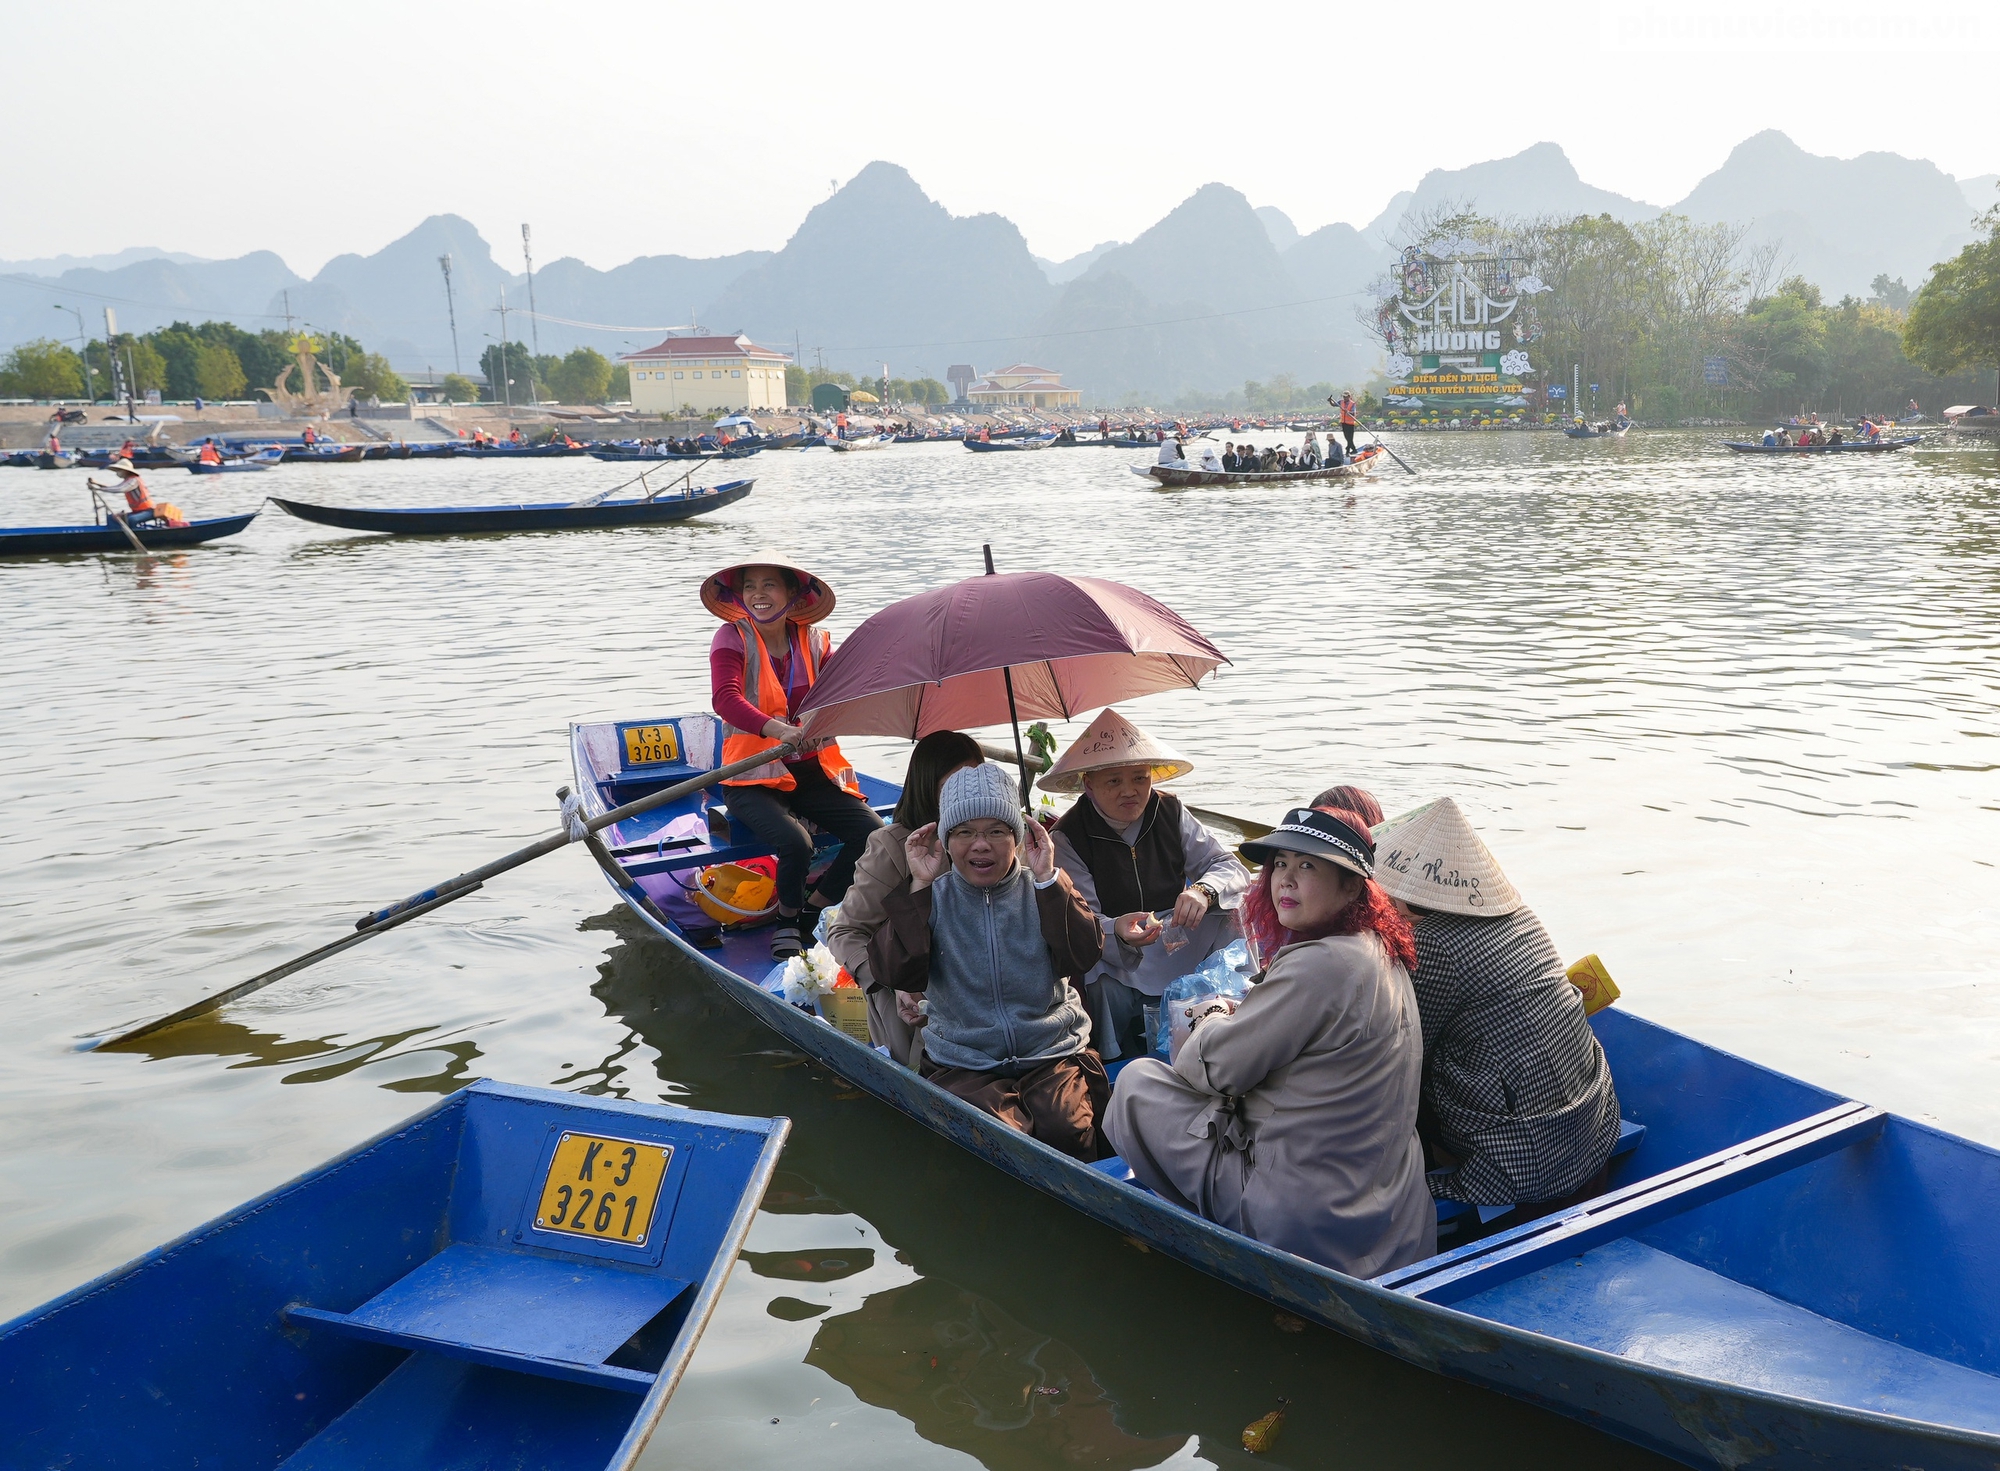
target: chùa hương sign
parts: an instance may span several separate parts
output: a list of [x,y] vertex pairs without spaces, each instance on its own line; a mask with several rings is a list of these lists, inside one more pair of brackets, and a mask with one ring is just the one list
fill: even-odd
[[1411,246],[1404,251],[1378,307],[1377,330],[1388,350],[1386,408],[1392,418],[1522,417],[1531,407],[1531,396],[1521,379],[1533,371],[1527,347],[1542,335],[1534,319],[1534,298],[1549,289],[1511,253],[1483,251],[1467,240],[1434,247]]

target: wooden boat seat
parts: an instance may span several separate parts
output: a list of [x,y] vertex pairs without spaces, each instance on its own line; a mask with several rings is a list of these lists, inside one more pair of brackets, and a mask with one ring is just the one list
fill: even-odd
[[1454,1304],[1552,1264],[1580,1257],[1596,1246],[1796,1168],[1881,1133],[1887,1113],[1857,1102],[1846,1103],[1593,1199],[1566,1212],[1550,1215],[1375,1278],[1377,1284],[1436,1303]]
[[452,1244],[355,1310],[343,1314],[296,1304],[286,1310],[289,1318],[307,1321],[365,1341],[431,1353],[525,1373],[641,1394],[651,1388],[656,1375],[607,1363],[639,1331],[693,1288],[690,1282],[581,1261],[490,1248],[461,1242]]
[[[1489,1222],[1514,1209],[1513,1205],[1477,1207],[1459,1202],[1440,1199],[1434,1202],[1440,1226],[1477,1211],[1482,1222]],[[1092,1163],[1090,1167],[1120,1182],[1130,1184],[1148,1193],[1155,1193],[1137,1179],[1129,1164],[1116,1155]],[[1622,1119],[1620,1135],[1611,1157],[1616,1159],[1635,1150],[1646,1134],[1646,1126]]]
[[1716,1381],[1990,1433],[2000,1433],[2000,1379],[1821,1316],[1634,1239],[1620,1237],[1459,1301],[1455,1306],[1484,1318]]
[[[1475,1215],[1483,1226],[1516,1209],[1515,1203],[1477,1206],[1467,1203],[1440,1198],[1435,1201],[1439,1226],[1464,1225],[1467,1217]],[[1609,1158],[1615,1161],[1634,1152],[1646,1136],[1646,1126],[1621,1118],[1619,1135]],[[1430,1172],[1436,1176],[1448,1172],[1440,1170]]]

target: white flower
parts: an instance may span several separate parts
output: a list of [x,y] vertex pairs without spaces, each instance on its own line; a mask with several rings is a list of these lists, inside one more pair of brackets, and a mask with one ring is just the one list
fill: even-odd
[[1392,382],[1403,383],[1409,378],[1415,366],[1413,358],[1403,352],[1396,352],[1389,355],[1387,363],[1388,375]]
[[1529,373],[1531,368],[1528,356],[1523,350],[1513,350],[1503,354],[1500,359],[1499,368],[1502,373],[1511,376],[1517,376]]

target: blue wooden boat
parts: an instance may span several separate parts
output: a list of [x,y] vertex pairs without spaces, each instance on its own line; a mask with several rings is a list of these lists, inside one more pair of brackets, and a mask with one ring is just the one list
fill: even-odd
[[754,489],[755,480],[745,479],[680,494],[664,494],[652,499],[609,500],[593,505],[557,502],[461,507],[399,508],[333,507],[271,497],[285,511],[304,520],[345,529],[409,535],[435,535],[485,532],[536,531],[662,525],[682,521],[740,501]]
[[680,452],[651,447],[616,445],[597,445],[588,450],[592,457],[602,460],[619,462],[636,461],[678,461],[745,458],[760,451],[765,445],[752,444],[748,446],[698,450],[693,452]]
[[1043,436],[1028,439],[1014,438],[1003,439],[995,438],[990,441],[983,441],[969,436],[963,440],[964,447],[976,453],[1031,451],[1049,448],[1054,442],[1053,436]]
[[317,463],[358,463],[365,459],[368,446],[361,444],[348,445],[321,443],[311,446],[286,446],[283,450],[283,461],[288,462]]
[[[1759,1468],[1925,1467],[1925,1471],[1989,1471],[2000,1459],[2000,1283],[1986,1241],[2000,1242],[2000,1152],[1829,1093],[1612,1008],[1592,1018],[1614,1071],[1626,1125],[1607,1194],[1368,1281],[1349,1277],[1228,1231],[1151,1195],[1115,1159],[1085,1166],[986,1115],[757,984],[770,970],[767,935],[683,919],[678,897],[691,869],[765,852],[708,792],[603,831],[608,881],[640,920],[692,957],[733,1000],[846,1080],[1014,1177],[1110,1227],[1289,1311],[1423,1367],[1563,1413],[1690,1465]],[[721,731],[711,714],[571,726],[572,764],[587,813],[594,814],[717,765]],[[1490,1222],[1505,1209],[1440,1208],[1442,1239],[1462,1240],[1474,1214]],[[885,811],[896,789],[864,775],[866,797]]]
[[1811,445],[1781,444],[1767,446],[1757,442],[1724,442],[1724,448],[1739,454],[1800,455],[1839,453],[1880,453],[1903,449],[1918,444],[1921,436],[1912,435],[1893,439],[1885,438],[1876,441],[1858,440],[1845,440],[1838,444]]
[[216,463],[203,463],[198,460],[188,462],[186,468],[192,473],[199,475],[210,475],[265,471],[284,460],[284,451],[275,447],[271,447],[254,454],[232,459],[226,459]]
[[[15,555],[132,550],[131,545],[115,524],[85,524],[41,527],[0,528],[0,556]],[[259,514],[254,511],[246,514],[197,520],[179,528],[162,525],[135,527],[136,535],[148,551],[186,547],[238,534]]]
[[11,1466],[280,1467],[293,1471],[632,1467],[655,1429],[707,1323],[781,1153],[790,1124],[481,1081],[302,1177],[0,1328],[0,1460]]
[[590,446],[581,444],[573,446],[556,443],[524,444],[495,444],[475,445],[468,443],[455,443],[451,446],[454,454],[459,457],[490,458],[546,458],[579,456],[590,452]]

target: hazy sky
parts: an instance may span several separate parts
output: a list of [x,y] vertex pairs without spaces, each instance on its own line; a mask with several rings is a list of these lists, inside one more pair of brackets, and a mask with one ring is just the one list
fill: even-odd
[[1310,229],[1337,219],[1364,224],[1427,170],[1504,156],[1545,138],[1561,144],[1588,182],[1664,206],[1678,200],[1750,133],[1777,127],[1811,152],[1843,156],[1879,149],[1929,159],[1956,177],[2000,170],[1990,79],[2000,4],[1942,0],[1915,22],[1897,5],[1736,0],[1498,6],[1297,3],[839,6],[786,3],[507,4],[100,4],[88,10],[7,0],[3,24],[9,55],[48,62],[10,67],[0,112],[14,161],[0,226],[0,260],[154,245],[218,258],[271,248],[308,276],[334,253],[374,251],[433,212],[465,215],[518,268],[519,223],[533,223],[538,263],[571,254],[604,268],[644,253],[707,255],[782,245],[807,209],[874,157],[899,162],[955,214],[998,211],[1018,223],[1035,253],[1057,258],[1143,229],[1207,180],[1225,181]]

